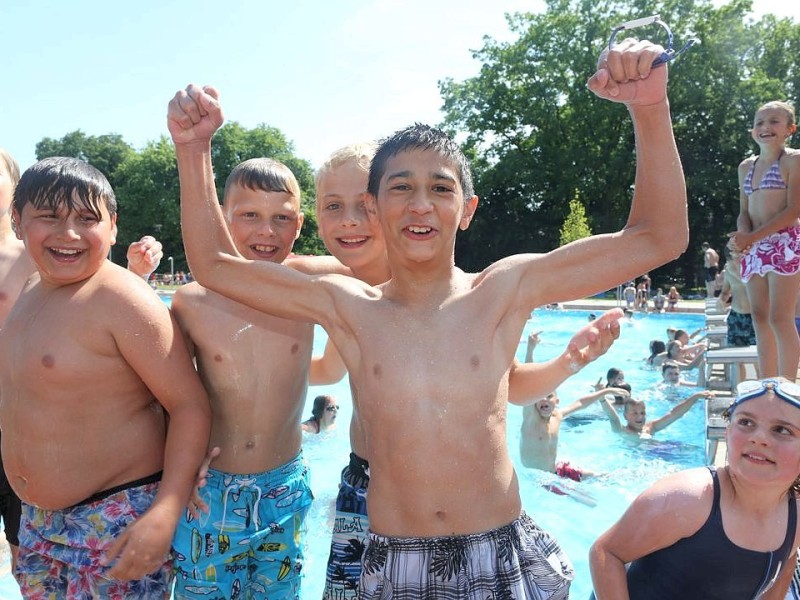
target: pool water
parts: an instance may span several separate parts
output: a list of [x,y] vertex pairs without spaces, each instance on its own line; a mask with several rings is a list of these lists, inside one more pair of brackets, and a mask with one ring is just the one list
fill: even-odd
[[[604,475],[579,484],[565,481],[597,506],[589,506],[569,496],[561,496],[546,490],[543,485],[560,480],[555,476],[522,467],[518,453],[522,415],[521,407],[509,406],[507,435],[510,453],[518,475],[523,506],[539,525],[554,535],[574,563],[575,577],[571,590],[571,598],[587,599],[591,590],[587,551],[595,539],[618,519],[636,495],[658,479],[675,471],[704,464],[705,421],[702,401],[698,402],[687,415],[658,434],[652,442],[634,445],[613,433],[599,405],[595,404],[564,421],[559,442],[559,459]],[[304,452],[309,460],[315,501],[309,514],[303,599],[317,600],[321,599],[340,472],[349,458],[348,426],[352,410],[347,380],[335,385],[310,387],[304,415],[310,417],[313,398],[320,394],[332,394],[340,406],[337,429],[321,435],[305,435]],[[666,339],[666,328],[671,326],[692,331],[704,325],[703,315],[673,314],[637,315],[623,323],[620,337],[606,354],[558,388],[561,405],[565,405],[593,390],[592,385],[612,367],[622,368],[636,398],[647,400],[648,420],[667,412],[676,403],[676,394],[685,397],[695,389],[669,390],[660,385],[661,373],[645,366],[650,339]],[[537,310],[526,326],[517,353],[517,358],[524,361],[528,332],[544,330],[534,355],[536,361],[558,356],[574,333],[588,321],[589,311],[559,311]],[[315,355],[321,353],[326,339],[324,331],[319,328],[315,337]],[[694,380],[697,371],[683,372],[684,379]]]
[[[704,416],[702,403],[698,402],[686,416],[658,434],[654,442],[637,446],[627,443],[612,433],[599,405],[595,404],[564,421],[560,437],[559,459],[604,474],[594,480],[572,485],[597,505],[593,506],[548,491],[542,486],[557,480],[555,476],[521,467],[518,451],[523,409],[513,406],[508,409],[508,445],[518,475],[523,506],[538,524],[554,535],[574,563],[575,575],[570,597],[582,600],[588,598],[591,588],[587,552],[593,541],[615,521],[639,492],[664,475],[685,468],[704,464]],[[349,460],[348,426],[352,411],[347,378],[336,385],[309,387],[303,418],[310,416],[314,396],[321,394],[332,394],[340,406],[337,429],[320,435],[305,435],[304,451],[311,467],[312,487],[315,497],[307,522],[308,532],[302,596],[304,600],[320,600],[322,594],[340,472]],[[676,402],[659,387],[661,373],[644,367],[650,339],[665,339],[668,325],[691,331],[703,325],[703,316],[674,313],[668,315],[635,315],[632,321],[623,322],[621,335],[609,352],[563,384],[558,391],[563,406],[591,391],[594,383],[611,367],[622,368],[635,396],[647,401],[649,420],[664,413]],[[524,361],[528,332],[544,330],[534,356],[538,361],[559,355],[575,331],[587,322],[589,311],[557,311],[537,310],[526,326],[517,353],[517,358]],[[19,598],[18,589],[11,575],[0,576],[0,598]],[[322,353],[326,339],[325,331],[317,326],[314,343],[315,355]],[[683,376],[690,379],[697,373],[691,372]],[[690,388],[680,393],[690,394]]]

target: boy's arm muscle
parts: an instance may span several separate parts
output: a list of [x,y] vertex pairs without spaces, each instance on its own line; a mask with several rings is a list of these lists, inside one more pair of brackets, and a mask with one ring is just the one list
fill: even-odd
[[196,373],[176,323],[162,302],[146,287],[120,299],[129,309],[124,320],[112,332],[121,355],[168,413],[169,421],[165,446],[163,474],[155,500],[149,509],[117,538],[106,554],[109,563],[118,557],[110,575],[123,579],[138,578],[151,571],[166,557],[177,522],[187,502],[208,444],[211,416],[207,395]]
[[214,88],[199,88],[193,85],[177,94],[169,104],[168,125],[174,143],[179,172],[181,203],[181,222],[186,253],[194,277],[203,286],[251,307],[283,318],[324,323],[327,316],[332,314],[336,306],[331,297],[329,287],[319,278],[311,277],[281,265],[260,261],[247,261],[239,255],[225,223],[217,197],[211,159],[211,138],[225,119]]
[[296,270],[309,275],[341,274],[342,275],[353,276],[352,271],[333,256],[289,256],[284,260],[283,264]]
[[346,367],[336,347],[329,337],[326,343],[323,355],[318,357],[312,357],[309,373],[309,385],[328,385],[336,383],[343,379],[347,371]]
[[631,46],[621,44],[600,58],[597,73],[589,80],[589,87],[598,96],[626,104],[632,118],[636,141],[636,178],[632,204],[626,226],[618,233],[597,235],[574,242],[528,262],[520,287],[522,302],[534,306],[583,297],[609,288],[674,259],[684,251],[688,242],[688,224],[686,190],[683,173],[673,134],[666,91],[667,67],[651,68],[652,60],[662,49],[656,46],[631,56]]
[[612,430],[616,432],[622,432],[622,426],[620,418],[615,409],[609,400],[609,399],[604,397],[601,401],[601,405],[605,413],[609,420]]

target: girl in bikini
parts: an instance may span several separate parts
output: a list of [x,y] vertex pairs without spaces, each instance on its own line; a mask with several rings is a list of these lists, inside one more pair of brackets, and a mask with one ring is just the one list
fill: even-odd
[[786,141],[796,130],[794,108],[787,103],[775,101],[761,106],[756,113],[751,133],[760,150],[759,155],[747,158],[739,165],[740,207],[736,232],[730,234],[734,245],[741,254],[741,274],[751,306],[759,357],[759,372],[762,377],[780,375],[793,380],[796,376],[800,357],[800,338],[794,326],[794,306],[800,287],[800,152],[786,147]]

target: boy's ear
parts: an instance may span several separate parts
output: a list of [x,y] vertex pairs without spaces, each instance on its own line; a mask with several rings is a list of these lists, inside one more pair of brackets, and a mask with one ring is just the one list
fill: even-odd
[[297,240],[299,238],[304,220],[304,214],[301,210],[298,214],[296,233],[295,232],[294,240]]
[[19,223],[20,219],[19,213],[16,208],[12,208],[11,215],[11,224],[12,230],[18,240],[22,241]]
[[115,245],[117,240],[116,239],[118,231],[117,222],[117,215],[116,213],[110,216],[111,223],[110,240],[110,245]]
[[377,210],[376,206],[377,202],[375,196],[369,193],[370,192],[365,192],[363,196],[364,200],[365,208],[370,218],[377,218]]
[[479,199],[477,195],[474,195],[465,201],[464,211],[461,218],[459,226],[460,230],[466,230],[469,226],[477,208]]

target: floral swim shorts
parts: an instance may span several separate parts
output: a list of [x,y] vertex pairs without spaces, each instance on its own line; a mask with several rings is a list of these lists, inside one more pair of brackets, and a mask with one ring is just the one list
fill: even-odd
[[172,582],[172,563],[168,560],[156,571],[138,580],[121,581],[109,578],[106,574],[113,566],[100,564],[105,551],[122,531],[150,507],[158,490],[159,474],[115,488],[67,509],[56,511],[45,510],[23,503],[19,537],[20,545],[16,574],[23,597],[29,600],[54,600],[86,598],[121,599],[151,599],[168,597]]

